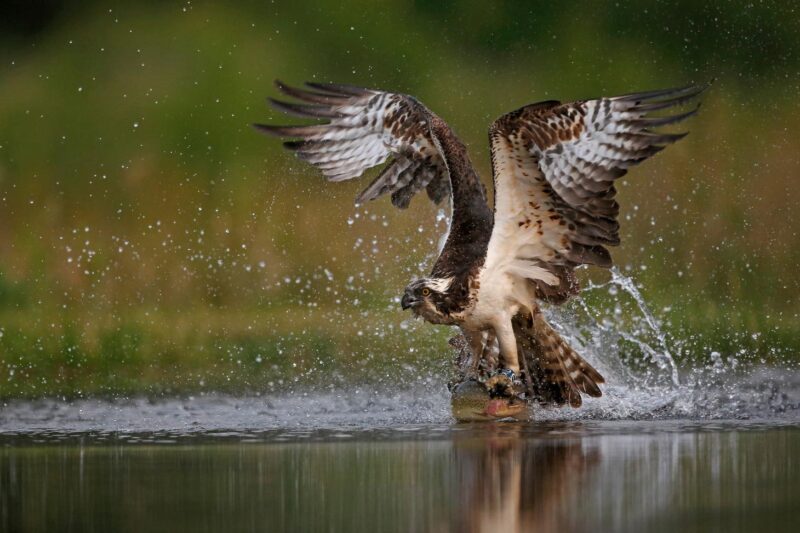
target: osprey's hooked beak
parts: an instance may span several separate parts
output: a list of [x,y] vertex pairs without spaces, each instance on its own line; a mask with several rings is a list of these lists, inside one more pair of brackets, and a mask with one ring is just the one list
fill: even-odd
[[405,310],[415,306],[419,303],[419,300],[415,299],[412,294],[407,291],[404,294],[401,300],[401,309]]

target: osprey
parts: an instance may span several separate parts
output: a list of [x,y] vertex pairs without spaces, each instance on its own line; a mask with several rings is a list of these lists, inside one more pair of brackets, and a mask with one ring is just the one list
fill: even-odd
[[492,357],[493,346],[499,348],[498,369],[487,382],[487,387],[499,393],[514,393],[525,383],[528,393],[547,403],[581,405],[581,392],[598,398],[603,377],[571,348],[543,318],[538,302],[562,303],[580,291],[574,271],[580,265],[612,266],[608,247],[620,243],[615,181],[631,168],[687,134],[653,131],[658,127],[676,123],[696,113],[699,103],[683,113],[655,116],[650,113],[673,108],[696,98],[707,86],[693,86],[572,102],[545,101],[524,106],[497,119],[489,128],[495,209],[490,208],[484,188],[470,160],[466,147],[444,121],[411,96],[338,84],[306,83],[307,89],[297,89],[276,81],[279,91],[303,103],[269,100],[276,108],[292,115],[327,120],[320,124],[293,126],[255,125],[260,131],[294,139],[284,143],[300,158],[321,169],[328,180],[336,182],[360,177],[366,169],[390,161],[356,199],[359,204],[389,193],[394,206],[406,209],[412,197],[423,189],[435,204],[450,197],[452,216],[447,240],[429,275],[407,285],[400,304],[431,323],[459,326],[471,355],[470,372],[476,373],[482,361]]

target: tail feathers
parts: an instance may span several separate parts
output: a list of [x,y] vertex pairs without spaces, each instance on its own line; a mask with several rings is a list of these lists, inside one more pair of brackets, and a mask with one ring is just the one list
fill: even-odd
[[579,407],[582,403],[581,393],[594,397],[600,397],[602,393],[598,385],[605,382],[600,373],[574,351],[566,342],[544,319],[541,313],[537,312],[532,321],[521,319],[515,321],[520,354],[528,377],[528,384],[534,399],[546,404],[551,403],[559,405],[569,404],[573,407]]

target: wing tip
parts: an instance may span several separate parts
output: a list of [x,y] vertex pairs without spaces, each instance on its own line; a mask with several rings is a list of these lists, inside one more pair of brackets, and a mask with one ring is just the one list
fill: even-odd
[[640,105],[646,102],[653,106],[661,104],[671,104],[676,105],[689,100],[701,94],[709,88],[717,79],[713,77],[710,81],[698,84],[691,84],[679,87],[631,93],[612,98],[610,100],[635,103]]
[[300,104],[285,102],[268,96],[267,100],[271,106],[287,114],[303,118],[322,119],[337,119],[346,116],[328,105]]
[[377,196],[372,194],[368,194],[368,190],[364,190],[355,197],[354,204],[357,208],[377,198]]
[[327,107],[345,105],[353,96],[339,93],[336,94],[328,92],[317,92],[291,86],[276,78],[274,83],[279,92],[285,95],[299,100],[303,102],[314,104],[321,104]]
[[658,117],[651,117],[646,114],[642,118],[632,121],[647,129],[645,130],[650,132],[650,128],[657,128],[679,123],[697,114],[701,106],[701,102],[699,102],[689,110],[683,113]]
[[344,96],[363,96],[375,91],[361,87],[351,85],[325,82],[305,82],[304,85],[310,88],[326,92],[333,95]]

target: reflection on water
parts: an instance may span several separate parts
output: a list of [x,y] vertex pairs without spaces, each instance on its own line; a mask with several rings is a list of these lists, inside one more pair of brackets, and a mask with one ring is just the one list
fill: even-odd
[[285,442],[275,441],[279,433],[195,434],[162,439],[171,443],[132,444],[118,435],[71,434],[58,439],[32,434],[0,437],[0,531],[242,531],[620,531],[799,530],[800,524],[800,426],[615,422],[602,423],[554,422],[542,424],[495,424],[419,427],[408,431],[298,432]]
[[489,429],[483,439],[459,439],[455,441],[453,454],[458,467],[452,472],[455,500],[460,504],[451,508],[450,524],[458,531],[563,531],[570,522],[570,491],[580,486],[586,477],[599,462],[600,452],[594,447],[585,449],[580,441],[566,441],[540,442],[520,438],[519,426],[499,426]]

